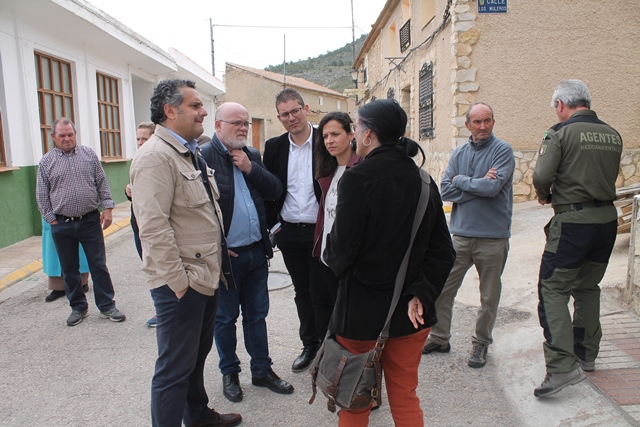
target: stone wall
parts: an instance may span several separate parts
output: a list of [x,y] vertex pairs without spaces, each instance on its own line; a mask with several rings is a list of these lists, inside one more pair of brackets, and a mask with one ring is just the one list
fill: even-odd
[[[515,167],[513,183],[514,193],[514,203],[518,203],[535,199],[535,190],[533,186],[533,174],[537,157],[537,151],[528,150],[526,151],[514,151],[514,155],[516,163]],[[640,150],[633,149],[623,151],[620,171],[616,183],[617,188],[625,187],[633,184],[640,183],[640,171],[638,167],[640,163]],[[451,153],[433,152],[426,152],[427,158],[424,167],[433,177],[439,183],[446,168]]]
[[633,205],[631,229],[631,236],[629,246],[629,254],[627,280],[627,284],[625,294],[625,301],[629,304],[636,314],[640,314],[640,222],[639,218],[640,212],[640,196],[635,196],[633,200]]

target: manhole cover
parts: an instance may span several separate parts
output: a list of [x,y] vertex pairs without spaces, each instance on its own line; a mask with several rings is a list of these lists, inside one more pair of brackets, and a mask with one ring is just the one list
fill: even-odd
[[269,273],[268,280],[268,287],[269,291],[281,289],[290,286],[292,283],[291,278],[288,274],[280,273]]

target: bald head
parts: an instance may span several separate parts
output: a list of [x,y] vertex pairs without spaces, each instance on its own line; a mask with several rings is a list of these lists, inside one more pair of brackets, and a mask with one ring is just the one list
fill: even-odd
[[472,141],[477,142],[490,138],[492,134],[492,130],[495,122],[492,108],[487,104],[480,102],[476,102],[470,106],[466,113],[466,120],[465,125],[472,135]]
[[216,134],[219,140],[229,149],[239,149],[246,145],[248,133],[250,128],[250,119],[248,111],[245,107],[238,103],[232,102],[222,103],[217,109],[215,116],[215,124]]

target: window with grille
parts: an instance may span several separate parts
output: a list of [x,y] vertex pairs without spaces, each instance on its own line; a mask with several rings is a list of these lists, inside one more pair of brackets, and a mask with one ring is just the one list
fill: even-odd
[[401,52],[403,52],[411,45],[410,22],[410,18],[400,29],[400,48]]
[[97,72],[98,111],[99,113],[99,126],[101,150],[102,158],[122,158],[122,151],[120,121],[119,92],[117,79],[116,79]]
[[0,111],[0,167],[5,167],[7,166],[4,147],[3,131],[2,122],[2,116]]
[[58,118],[65,117],[75,122],[74,116],[72,82],[71,64],[67,62],[42,53],[35,52],[35,66],[39,107],[40,129],[43,153],[50,151],[54,146],[53,141],[49,138],[52,122]]
[[425,63],[419,73],[419,130],[420,138],[433,138],[434,134],[433,115],[433,67],[432,63]]

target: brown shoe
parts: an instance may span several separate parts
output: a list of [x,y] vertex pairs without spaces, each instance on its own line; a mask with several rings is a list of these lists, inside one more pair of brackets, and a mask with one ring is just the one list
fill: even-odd
[[208,408],[206,413],[201,419],[186,427],[231,427],[239,425],[242,421],[242,418],[240,414],[233,413],[229,414],[220,414],[214,410],[210,408]]

